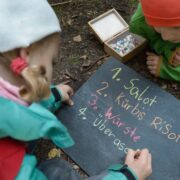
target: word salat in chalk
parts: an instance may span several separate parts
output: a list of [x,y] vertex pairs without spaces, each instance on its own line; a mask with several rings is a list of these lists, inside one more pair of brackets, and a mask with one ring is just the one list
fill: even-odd
[[154,98],[146,97],[145,97],[147,90],[148,92],[149,86],[148,86],[144,89],[140,91],[138,87],[136,86],[135,85],[136,82],[140,82],[140,79],[132,79],[129,81],[129,85],[124,85],[124,89],[129,90],[129,94],[135,98],[136,100],[141,101],[146,105],[147,103],[150,107],[151,106],[155,103],[157,103],[157,96],[152,97]]

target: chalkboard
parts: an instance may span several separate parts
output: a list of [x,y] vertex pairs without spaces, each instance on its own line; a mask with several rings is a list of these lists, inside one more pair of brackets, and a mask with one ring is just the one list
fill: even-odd
[[75,105],[72,107],[63,107],[57,114],[58,118],[65,124],[75,141],[75,146],[64,150],[82,169],[90,175],[95,175],[106,169],[110,164],[123,163],[128,148],[136,149],[143,148],[148,148],[152,154],[153,160],[153,173],[149,179],[154,180],[180,180],[180,105],[180,101],[150,81],[144,78],[126,66],[115,59],[110,58],[90,78],[77,92],[73,98]]

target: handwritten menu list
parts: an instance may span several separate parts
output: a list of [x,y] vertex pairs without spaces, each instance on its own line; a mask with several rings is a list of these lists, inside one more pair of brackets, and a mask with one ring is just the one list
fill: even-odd
[[106,169],[109,165],[117,163],[123,163],[125,155],[129,148],[135,149],[148,148],[152,154],[153,158],[153,175],[148,179],[159,180],[161,179],[166,180],[176,180],[180,179],[180,118],[180,104],[179,100],[163,90],[153,83],[145,79],[135,72],[120,62],[110,57],[100,68],[77,92],[73,98],[75,105],[72,107],[63,107],[57,114],[58,118],[65,124],[76,143],[73,147],[66,149],[64,151],[90,175],[95,175]]

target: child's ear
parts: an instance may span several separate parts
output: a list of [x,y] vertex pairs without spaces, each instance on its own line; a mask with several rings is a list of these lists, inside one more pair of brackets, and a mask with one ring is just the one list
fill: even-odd
[[28,62],[29,56],[29,52],[28,48],[21,48],[20,47],[19,56],[24,59]]

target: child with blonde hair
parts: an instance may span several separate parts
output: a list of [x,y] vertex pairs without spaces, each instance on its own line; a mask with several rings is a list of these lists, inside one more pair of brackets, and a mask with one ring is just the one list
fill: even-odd
[[140,4],[139,4],[136,12],[132,17],[130,24],[130,30],[133,32],[143,36],[148,40],[150,45],[154,52],[147,52],[147,66],[151,74],[162,78],[171,80],[180,81],[180,0],[140,0]]
[[[0,0],[0,21],[1,25],[0,32],[0,112],[0,180],[43,180],[48,179],[52,180],[57,179],[71,179],[80,178],[79,176],[69,175],[60,172],[61,162],[57,159],[48,162],[46,170],[41,166],[41,171],[37,167],[37,161],[34,155],[28,154],[26,150],[26,142],[44,137],[52,140],[54,144],[61,148],[71,147],[74,143],[67,130],[63,124],[51,113],[55,111],[60,107],[62,101],[70,105],[74,105],[70,97],[74,94],[70,86],[64,85],[50,86],[52,75],[52,69],[53,59],[57,56],[59,41],[59,33],[61,30],[57,17],[46,0],[30,0],[32,1],[16,0],[10,1],[4,0]],[[117,166],[108,173],[102,174],[98,179],[112,180],[113,177],[117,179],[126,179],[128,176],[135,179],[147,177],[151,172],[151,156],[148,150],[136,151],[130,150],[125,163],[130,166]],[[140,158],[136,161],[135,157],[137,153]],[[139,170],[143,168],[143,173]]]
[[0,3],[0,21],[1,23],[0,36],[0,105],[1,103],[0,112],[1,116],[0,121],[0,157],[0,179],[4,180],[15,179],[45,179],[45,176],[36,168],[36,158],[32,155],[26,154],[26,148],[23,141],[29,141],[38,139],[44,137],[51,139],[58,147],[65,148],[73,145],[74,143],[67,130],[64,126],[50,111],[54,111],[58,109],[62,101],[64,101],[71,105],[74,104],[70,98],[74,91],[67,85],[59,85],[50,87],[52,72],[52,66],[53,60],[57,55],[59,43],[59,33],[61,30],[57,17],[47,2],[44,0],[35,1],[37,0],[27,1],[18,0],[10,1],[2,0]]

